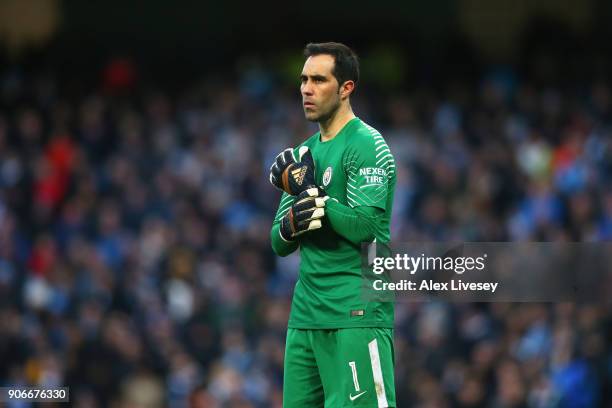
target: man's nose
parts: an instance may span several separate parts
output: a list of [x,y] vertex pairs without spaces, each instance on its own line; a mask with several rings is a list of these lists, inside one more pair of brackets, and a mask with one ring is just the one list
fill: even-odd
[[313,89],[310,83],[311,82],[307,82],[302,85],[302,93],[306,95],[311,95],[313,91]]

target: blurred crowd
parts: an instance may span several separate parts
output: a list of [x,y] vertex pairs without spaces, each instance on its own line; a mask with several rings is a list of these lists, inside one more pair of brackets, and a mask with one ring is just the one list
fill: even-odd
[[[222,78],[198,81],[188,89],[170,93],[140,86],[130,91],[132,78],[110,77],[78,95],[65,96],[53,76],[6,72],[0,83],[0,385],[70,386],[72,407],[159,407],[258,408],[281,407],[284,342],[291,297],[300,257],[276,258],[270,250],[269,230],[280,195],[268,182],[268,167],[279,150],[296,145],[317,129],[303,119],[297,86],[279,85],[266,70],[253,70],[232,81]],[[486,73],[476,84],[449,81],[445,86],[379,92],[359,88],[353,103],[356,114],[382,132],[395,155],[398,172],[392,227],[393,240],[544,241],[609,241],[612,237],[612,93],[608,83],[595,80],[576,88],[536,87],[505,69]],[[398,303],[396,315],[396,381],[399,407],[604,407],[612,401],[612,304],[470,304],[434,302]]]

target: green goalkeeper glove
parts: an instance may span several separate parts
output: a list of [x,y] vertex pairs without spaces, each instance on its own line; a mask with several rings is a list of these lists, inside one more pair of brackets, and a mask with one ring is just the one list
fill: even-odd
[[286,241],[293,241],[294,238],[306,232],[318,229],[322,227],[321,219],[325,216],[325,203],[329,198],[321,188],[313,187],[304,191],[298,195],[286,215],[282,218],[279,232],[282,239]]
[[315,177],[315,166],[312,154],[307,146],[303,146],[298,149],[299,156],[296,160],[292,148],[287,148],[277,156],[274,163],[270,169],[270,182],[279,189],[286,192],[291,195],[298,195],[307,189],[316,186]]

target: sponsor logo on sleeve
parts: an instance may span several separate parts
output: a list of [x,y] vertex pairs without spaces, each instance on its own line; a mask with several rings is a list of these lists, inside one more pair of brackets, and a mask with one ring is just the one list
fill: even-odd
[[377,167],[364,167],[359,170],[359,175],[365,178],[365,184],[382,184],[386,181],[387,175],[387,171],[381,168]]

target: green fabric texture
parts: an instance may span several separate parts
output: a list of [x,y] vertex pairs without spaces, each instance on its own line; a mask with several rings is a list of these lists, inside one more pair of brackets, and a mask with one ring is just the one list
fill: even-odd
[[368,207],[364,206],[352,208],[344,205],[334,200],[328,200],[326,207],[326,215],[330,225],[334,230],[337,233],[354,244],[359,244],[363,242],[372,242],[376,237],[377,227],[381,222],[384,211],[376,207]]

